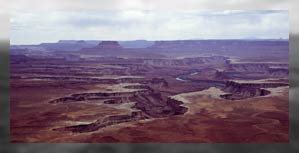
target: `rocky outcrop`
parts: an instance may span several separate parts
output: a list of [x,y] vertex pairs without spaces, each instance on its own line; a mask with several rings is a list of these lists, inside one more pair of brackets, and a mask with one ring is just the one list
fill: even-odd
[[201,57],[187,58],[182,59],[183,62],[187,65],[194,65],[201,64],[218,65],[225,65],[229,63],[229,61],[227,57],[221,56],[209,56],[205,57]]
[[106,92],[92,93],[88,93],[72,94],[71,96],[55,99],[49,102],[50,103],[60,103],[77,102],[91,100],[102,100],[114,98],[124,98],[124,97],[128,98],[132,96],[134,94],[140,94],[144,93],[147,94],[153,92],[150,90],[138,90],[140,91],[128,92]]
[[195,57],[191,58],[175,59],[144,59],[143,62],[144,65],[161,66],[186,66],[201,65],[205,64],[214,65],[224,65],[229,64],[229,62],[227,57],[219,56],[209,56],[207,57]]
[[[104,127],[116,124],[149,118],[155,118],[166,117],[174,115],[179,115],[183,114],[187,112],[187,108],[181,106],[182,102],[172,99],[168,98],[166,99],[162,97],[161,93],[156,92],[148,86],[142,85],[138,85],[134,86],[127,86],[127,88],[140,88],[144,89],[132,92],[127,92],[105,93],[86,93],[74,94],[70,96],[66,97],[60,98],[50,101],[50,103],[64,103],[75,102],[90,101],[94,100],[99,101],[99,100],[106,104],[115,104],[128,103],[135,102],[134,107],[133,105],[131,109],[138,110],[133,112],[129,115],[123,115],[109,116],[97,121],[97,122],[85,125],[78,125],[57,129],[60,130],[65,130],[75,132],[89,132],[97,130]],[[154,84],[155,83],[160,84],[164,82],[163,80],[157,78],[152,80]]]
[[223,72],[230,76],[234,76],[231,78],[248,79],[254,79],[273,78],[288,78],[289,76],[289,71],[288,66],[287,64],[271,63],[233,63],[235,64],[230,64],[226,72]]
[[229,93],[230,94],[221,95],[222,98],[232,100],[239,100],[253,97],[264,96],[270,94],[270,91],[269,91],[263,88],[273,88],[283,86],[288,86],[288,84],[284,83],[239,83],[232,81],[227,81],[225,86],[223,89],[224,91]]
[[244,88],[272,88],[284,86],[288,86],[290,84],[284,83],[274,83],[276,82],[270,83],[254,83],[254,79],[252,82],[253,83],[240,83],[233,81],[227,81],[226,84],[226,89]]
[[253,97],[264,96],[270,94],[270,91],[264,89],[254,88],[238,88],[240,89],[233,90],[233,92],[229,94],[220,95],[220,97],[221,97],[225,99],[232,100],[239,100]]
[[148,95],[142,94],[136,94],[135,93],[134,98],[137,102],[134,107],[135,108],[140,110],[146,114],[151,118],[164,117],[175,115],[183,114],[188,110],[184,107],[179,105],[183,104],[182,103],[178,101],[169,99],[169,98],[165,100],[162,97],[160,93],[152,93]]
[[71,126],[55,129],[53,130],[66,131],[70,131],[76,133],[82,133],[95,131],[101,128],[103,128],[109,126],[126,122],[136,121],[139,120],[146,119],[145,115],[144,117],[142,113],[143,112],[138,111],[137,112],[133,112],[129,115],[122,115],[108,116],[102,119],[90,124],[83,124],[79,125]]
[[289,73],[288,66],[287,64],[282,64],[264,63],[239,63],[237,64],[230,64],[229,68],[231,71],[238,72],[254,72],[267,73],[271,75],[277,75],[288,76]]
[[235,72],[263,72],[265,73],[269,71],[269,65],[261,63],[243,63],[239,64],[232,64],[230,65],[230,69]]
[[180,105],[184,103],[183,102],[170,98],[168,98],[167,101],[167,105],[168,105],[174,109],[175,111],[174,110],[174,115],[180,115],[185,113],[189,110],[187,109],[189,108],[183,107]]
[[[147,94],[143,93],[141,94],[137,94],[135,93],[133,97],[130,97],[130,100],[134,100],[138,102],[132,107],[138,110],[133,112],[129,115],[120,115],[108,116],[93,123],[89,124],[83,124],[79,125],[71,126],[55,129],[53,130],[59,130],[70,131],[76,133],[92,132],[105,127],[126,122],[136,121],[151,118],[155,118],[166,117],[174,115],[179,115],[183,114],[188,111],[186,107],[180,106],[182,102],[172,99],[163,100],[161,97],[161,94],[157,93],[153,93]],[[120,102],[120,99],[110,99],[105,101],[107,103],[111,104],[115,104],[116,102]],[[75,100],[81,100],[83,99],[79,98]],[[102,96],[107,96],[106,94]]]

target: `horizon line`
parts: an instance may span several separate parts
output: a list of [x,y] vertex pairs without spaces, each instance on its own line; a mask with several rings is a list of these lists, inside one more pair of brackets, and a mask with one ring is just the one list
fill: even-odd
[[121,40],[113,40],[109,39],[99,40],[92,39],[94,40],[84,39],[63,39],[51,42],[46,42],[26,44],[16,44],[10,43],[10,45],[40,45],[46,43],[61,43],[61,41],[100,41],[115,41],[119,42],[132,41],[166,41],[192,41],[209,40],[246,40],[255,41],[272,40],[289,41],[289,38],[237,38],[221,39],[222,38],[216,39],[217,38],[213,39],[213,38],[211,39],[158,39],[154,40],[146,39],[139,39]]

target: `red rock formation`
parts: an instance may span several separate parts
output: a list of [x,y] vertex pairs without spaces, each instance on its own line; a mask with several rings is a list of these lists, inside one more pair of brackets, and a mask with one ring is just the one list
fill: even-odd
[[288,84],[284,83],[239,83],[232,81],[227,81],[225,86],[223,90],[230,93],[230,94],[221,95],[221,97],[226,99],[233,100],[237,100],[249,98],[253,97],[264,96],[270,94],[270,91],[262,88],[273,88],[283,86],[288,86]]
[[65,127],[61,128],[53,129],[54,130],[62,131],[66,130],[67,131],[71,131],[75,133],[79,133],[90,132],[98,130],[98,129],[106,127],[112,125],[127,122],[139,120],[146,119],[142,112],[138,111],[137,112],[133,112],[129,115],[121,115],[109,116],[102,119],[96,121],[96,122],[89,124],[85,124],[70,126]]

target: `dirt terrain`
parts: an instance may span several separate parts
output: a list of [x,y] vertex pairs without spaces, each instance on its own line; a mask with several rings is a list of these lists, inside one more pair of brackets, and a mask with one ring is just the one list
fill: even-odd
[[[47,44],[47,48],[39,49],[45,46],[12,46],[11,50],[10,73],[10,130],[11,142],[206,142],[210,143],[217,142],[288,142],[289,86],[288,42],[280,40],[274,41],[265,40],[256,42],[231,40],[220,41],[158,41],[147,47],[141,48],[127,48],[116,41],[103,41],[93,46],[87,45],[84,41],[74,42],[73,46],[69,44],[59,51],[60,41],[56,44]],[[268,52],[263,60],[259,52]],[[67,52],[67,47],[72,48]]]

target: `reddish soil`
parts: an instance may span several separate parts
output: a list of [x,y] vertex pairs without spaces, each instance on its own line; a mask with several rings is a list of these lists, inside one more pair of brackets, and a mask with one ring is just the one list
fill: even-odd
[[[254,61],[250,62],[249,58],[243,63],[234,62],[227,56],[177,57],[149,53],[150,47],[144,50],[144,54],[140,52],[136,55],[136,50],[130,51],[120,46],[116,41],[103,42],[85,54],[84,50],[58,53],[54,51],[46,55],[40,55],[36,53],[11,55],[11,77],[10,128],[11,142],[130,142],[204,142],[209,143],[228,142],[241,143],[248,142],[252,143],[259,142],[269,143],[278,142],[288,142],[288,120],[289,107],[288,98],[288,65],[284,62],[275,62],[267,57],[268,63],[258,64]],[[153,51],[159,49],[158,44],[172,46],[172,44],[159,42],[152,46]],[[105,56],[102,50],[109,51],[109,56]],[[239,60],[245,60],[242,56]]]

